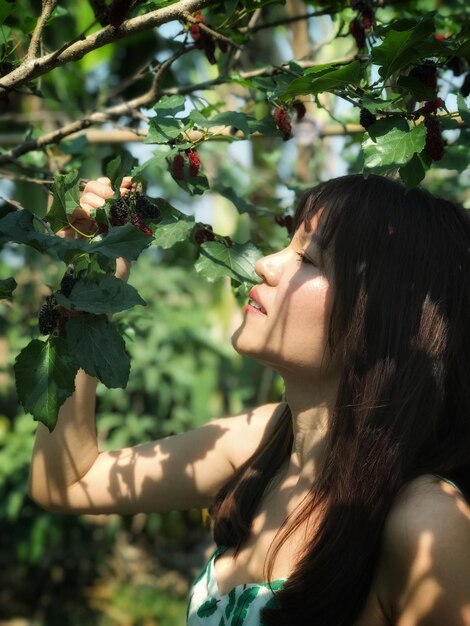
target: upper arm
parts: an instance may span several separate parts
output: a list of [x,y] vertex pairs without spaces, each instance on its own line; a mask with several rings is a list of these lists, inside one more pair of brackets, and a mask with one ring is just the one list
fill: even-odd
[[404,496],[392,510],[385,526],[382,571],[382,596],[394,626],[470,626],[470,506],[455,489],[435,479],[427,478],[416,482],[407,489]]
[[196,429],[156,441],[114,451],[102,452],[85,476],[68,489],[66,503],[60,506],[60,511],[78,513],[120,513],[159,512],[207,507],[217,492],[236,470],[254,451],[271,430],[276,417],[277,404],[269,404],[240,415],[216,420]]

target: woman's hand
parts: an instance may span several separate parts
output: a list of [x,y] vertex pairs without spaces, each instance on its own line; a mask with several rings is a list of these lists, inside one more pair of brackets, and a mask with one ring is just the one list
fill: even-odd
[[[71,239],[75,236],[75,232],[82,233],[84,236],[92,234],[98,231],[99,226],[95,220],[90,215],[91,211],[96,209],[105,204],[106,200],[113,196],[114,192],[112,188],[110,179],[105,177],[100,178],[87,182],[80,197],[80,206],[76,208],[69,218],[70,226],[63,229],[57,233],[60,236]],[[116,260],[116,277],[127,281],[130,271],[130,262],[121,257]],[[132,186],[131,177],[124,177],[121,182],[120,191],[122,195],[128,193]]]

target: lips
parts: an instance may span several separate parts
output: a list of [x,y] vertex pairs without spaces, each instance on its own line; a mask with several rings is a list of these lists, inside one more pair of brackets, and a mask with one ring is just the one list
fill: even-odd
[[251,289],[248,295],[249,297],[249,301],[248,306],[250,306],[256,309],[261,313],[266,315],[268,313],[267,312],[262,303],[260,300],[258,293],[255,287],[254,289]]

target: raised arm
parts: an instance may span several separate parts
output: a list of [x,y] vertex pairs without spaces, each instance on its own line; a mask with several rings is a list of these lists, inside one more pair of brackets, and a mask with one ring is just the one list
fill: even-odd
[[[183,509],[207,506],[217,491],[228,479],[239,465],[251,455],[275,423],[278,405],[266,405],[255,410],[238,416],[216,420],[198,429],[157,441],[111,452],[99,452],[95,421],[96,381],[80,370],[76,378],[76,390],[61,408],[55,429],[51,434],[44,425],[38,424],[30,472],[30,497],[47,510],[74,513],[129,513]],[[90,225],[89,211],[103,204],[106,198],[113,194],[108,179],[100,179],[86,185],[81,201],[81,208],[75,216],[80,231],[85,233]],[[126,279],[129,265],[122,259],[118,267],[119,277]],[[125,179],[123,192],[130,184],[130,179]]]

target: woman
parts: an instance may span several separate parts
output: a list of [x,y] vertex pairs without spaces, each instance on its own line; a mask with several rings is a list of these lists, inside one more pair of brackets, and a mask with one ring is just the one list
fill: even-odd
[[[242,326],[233,334],[234,349],[275,369],[284,378],[287,402],[259,407],[242,415],[220,419],[185,434],[131,448],[98,453],[94,424],[95,382],[80,371],[75,394],[65,403],[53,434],[39,424],[31,469],[31,497],[48,510],[77,513],[134,513],[210,506],[217,549],[193,587],[188,614],[189,625],[378,626],[470,626],[470,506],[463,494],[470,486],[470,220],[463,209],[420,190],[406,191],[397,183],[382,177],[347,176],[321,184],[307,193],[295,213],[295,233],[288,247],[257,262],[256,270],[263,281],[251,291]],[[81,219],[113,193],[106,178],[88,184],[83,194]]]

